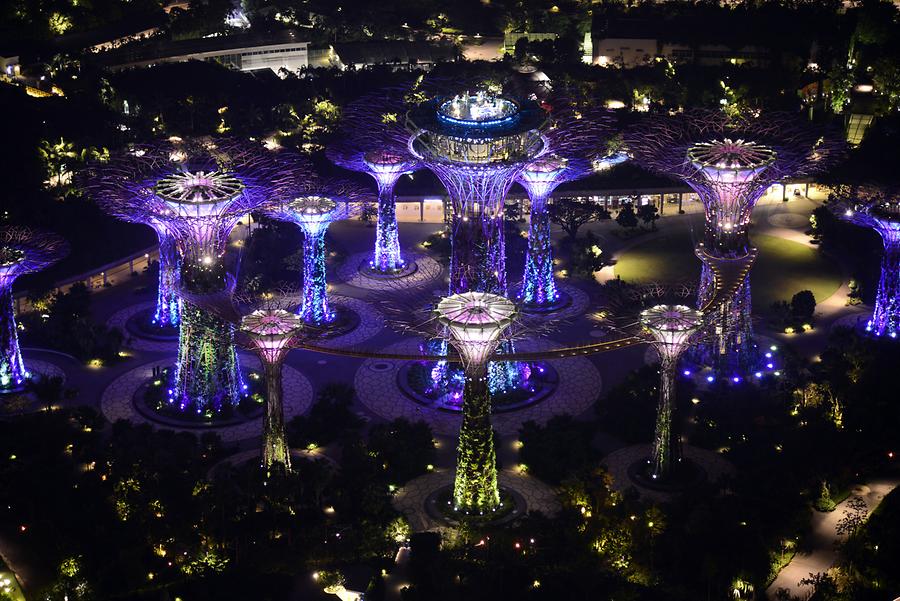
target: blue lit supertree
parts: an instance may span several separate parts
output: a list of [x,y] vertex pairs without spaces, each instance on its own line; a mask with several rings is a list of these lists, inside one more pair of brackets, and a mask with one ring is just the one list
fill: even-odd
[[224,258],[228,237],[238,221],[268,200],[278,167],[273,155],[257,144],[231,139],[199,139],[190,140],[175,139],[155,145],[135,147],[91,168],[88,174],[88,189],[101,206],[114,207],[131,206],[130,220],[163,227],[174,240],[182,258],[179,294],[182,300],[178,356],[168,398],[169,404],[183,411],[194,410],[198,413],[217,411],[238,401],[242,387],[234,344],[234,325],[201,308],[201,297],[229,294],[234,279],[227,274]]
[[402,89],[385,89],[349,104],[343,109],[342,124],[334,142],[328,146],[326,154],[335,163],[345,168],[369,174],[376,182],[378,190],[378,202],[375,247],[367,269],[380,276],[402,276],[410,273],[409,266],[401,255],[396,214],[394,187],[401,176],[420,168],[418,160],[410,153],[407,143],[409,135],[404,126],[402,117],[406,109]]
[[900,327],[900,186],[894,185],[865,184],[837,186],[826,204],[836,216],[862,227],[873,229],[880,235],[883,245],[880,277],[873,314],[865,326],[866,331],[874,336],[887,336],[891,338],[897,338]]
[[330,224],[335,221],[352,218],[369,199],[369,194],[363,189],[349,182],[333,180],[323,180],[310,171],[306,161],[296,156],[282,161],[285,170],[275,188],[274,201],[267,206],[265,213],[271,218],[296,224],[303,231],[303,253],[302,298],[298,313],[306,324],[322,325],[334,321],[336,313],[330,308],[327,291],[325,255],[325,235]]
[[20,390],[29,376],[24,364],[19,346],[12,292],[13,283],[20,276],[41,270],[55,263],[68,254],[68,245],[61,237],[51,233],[17,227],[1,227],[0,232],[0,394]]
[[[503,214],[505,197],[512,184],[528,163],[536,159],[547,147],[541,133],[546,126],[548,113],[534,102],[514,99],[479,91],[450,97],[440,96],[420,104],[407,113],[407,126],[412,134],[408,144],[411,150],[438,178],[447,190],[452,204],[451,233],[450,294],[474,291],[504,296],[507,292]],[[495,364],[489,367],[492,392],[515,386],[522,378],[522,372],[516,364]],[[513,348],[508,344],[502,350],[509,353]]]
[[[684,181],[698,194],[705,207],[705,238],[696,250],[704,265],[698,297],[700,307],[704,307],[716,293],[710,262],[727,262],[745,256],[752,251],[748,231],[752,209],[770,186],[787,178],[808,176],[828,168],[840,158],[843,146],[836,131],[814,127],[794,115],[778,113],[730,116],[720,111],[695,111],[675,116],[653,116],[646,118],[626,133],[626,143],[635,160],[649,169]],[[713,342],[698,347],[698,361],[728,375],[731,380],[740,381],[742,375],[755,370],[758,357],[752,335],[749,274],[734,296],[715,308],[720,313]]]
[[526,308],[550,310],[562,301],[553,276],[553,259],[551,241],[551,222],[547,205],[552,193],[560,184],[582,178],[609,165],[602,160],[607,154],[606,147],[611,129],[609,125],[611,120],[606,113],[591,106],[580,107],[571,99],[559,97],[550,100],[550,124],[543,133],[548,152],[526,166],[519,174],[516,181],[526,190],[530,201],[530,222],[521,298]]

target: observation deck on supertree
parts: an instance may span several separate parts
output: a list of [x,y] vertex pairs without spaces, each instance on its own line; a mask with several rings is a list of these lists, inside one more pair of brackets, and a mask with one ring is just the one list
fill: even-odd
[[680,357],[690,344],[691,340],[701,327],[703,320],[703,313],[683,305],[657,305],[641,312],[640,323],[653,337],[652,344],[660,357],[660,390],[652,452],[649,462],[649,474],[652,479],[666,479],[671,475],[675,466],[681,459],[680,453],[679,434],[672,428],[673,415],[675,407],[675,381],[677,364]]
[[115,156],[107,163],[94,166],[89,176],[89,189],[100,205],[127,211],[130,219],[150,224],[161,224],[174,239],[182,258],[179,294],[182,300],[178,356],[168,402],[183,411],[194,409],[198,414],[208,410],[219,411],[224,405],[238,402],[242,387],[234,344],[234,326],[190,301],[206,295],[227,294],[233,282],[227,275],[224,257],[229,235],[239,220],[268,200],[277,166],[273,156],[260,145],[237,140],[201,138],[166,142],[151,146],[140,146]]
[[325,154],[336,164],[348,169],[369,174],[376,182],[378,190],[378,201],[375,248],[367,269],[379,276],[402,276],[410,273],[409,266],[401,255],[396,214],[394,187],[401,176],[419,169],[421,165],[408,149],[409,132],[404,127],[403,116],[406,109],[401,89],[387,89],[366,96],[350,104],[343,110],[342,123],[334,143],[329,144]]
[[[698,194],[705,207],[705,237],[696,254],[704,263],[699,294],[699,306],[706,306],[715,293],[709,262],[725,262],[746,257],[751,249],[748,231],[752,209],[770,185],[781,182],[790,177],[805,177],[822,171],[833,165],[842,155],[843,144],[836,132],[810,125],[793,114],[777,113],[731,117],[720,111],[695,111],[674,117],[649,116],[626,133],[625,142],[636,161],[651,170],[682,180]],[[746,373],[754,370],[757,355],[752,338],[749,274],[734,296],[716,309],[721,313],[713,343],[701,345],[699,361],[721,371]]]
[[1,227],[0,232],[0,394],[15,392],[22,389],[30,375],[25,366],[19,345],[12,292],[13,283],[20,276],[42,270],[57,262],[68,254],[68,244],[56,234],[19,227]]
[[545,143],[541,133],[547,122],[546,112],[534,102],[517,100],[480,91],[449,97],[439,97],[419,105],[407,113],[406,124],[412,134],[408,147],[440,180],[450,196],[453,208],[450,294],[476,291],[506,294],[505,243],[502,224],[504,199],[513,182],[526,165],[545,151]]
[[873,315],[865,326],[866,331],[875,337],[887,336],[893,339],[897,338],[900,331],[900,185],[889,185],[866,184],[838,186],[833,192],[826,204],[833,213],[840,218],[862,227],[873,229],[880,235],[883,246],[880,276]]
[[302,298],[299,314],[306,324],[323,325],[334,321],[336,314],[330,307],[327,291],[325,255],[325,235],[330,224],[335,221],[352,218],[359,213],[363,204],[369,201],[370,193],[352,183],[335,180],[323,180],[307,172],[302,162],[290,161],[301,168],[297,169],[288,168],[288,175],[277,184],[275,194],[276,200],[267,207],[265,212],[271,218],[296,224],[303,232],[303,253]]
[[522,289],[520,295],[526,309],[551,310],[563,302],[554,280],[550,217],[547,205],[552,192],[561,184],[583,178],[599,169],[611,129],[610,125],[612,120],[607,111],[590,106],[580,108],[572,99],[556,96],[549,100],[550,112],[549,125],[543,131],[546,153],[526,166],[515,179],[527,192],[530,202],[529,234]]
[[501,333],[514,322],[517,311],[512,302],[502,296],[477,292],[467,292],[446,297],[439,302],[435,310],[436,318],[449,330],[451,343],[457,351],[464,366],[465,380],[463,400],[463,418],[457,450],[457,466],[453,491],[454,510],[461,513],[482,515],[496,510],[500,504],[500,492],[497,480],[496,458],[491,421],[491,404],[487,381],[487,360],[498,346]]

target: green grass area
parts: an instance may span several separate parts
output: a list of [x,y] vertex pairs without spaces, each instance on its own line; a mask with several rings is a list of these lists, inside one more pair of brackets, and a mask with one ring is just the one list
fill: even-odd
[[[836,292],[842,283],[841,270],[835,262],[824,257],[815,250],[799,243],[767,235],[757,235],[752,238],[759,251],[759,256],[750,275],[754,310],[766,310],[777,300],[789,300],[797,292],[807,289],[812,291],[817,301],[821,302]],[[624,280],[635,283],[656,281],[660,282],[694,280],[699,278],[701,263],[693,254],[692,242],[689,236],[672,236],[662,235],[625,251],[614,268],[614,273]]]

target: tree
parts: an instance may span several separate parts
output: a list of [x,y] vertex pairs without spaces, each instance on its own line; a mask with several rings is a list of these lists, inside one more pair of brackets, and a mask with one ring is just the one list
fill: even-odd
[[550,221],[560,226],[570,239],[576,239],[579,228],[589,222],[610,219],[610,213],[603,207],[592,202],[573,199],[554,199],[548,206]]
[[54,405],[73,398],[77,392],[73,389],[65,388],[63,378],[59,376],[46,376],[29,381],[29,387],[42,406],[49,411]]
[[816,306],[816,301],[813,293],[808,290],[804,290],[795,294],[792,298],[790,303],[792,316],[797,320],[807,323],[812,319]]
[[638,207],[636,214],[637,217],[646,224],[651,224],[651,231],[656,231],[655,221],[659,218],[658,209],[654,204],[646,204]]
[[632,203],[625,203],[620,209],[616,217],[616,221],[621,227],[633,230],[638,224],[638,219]]

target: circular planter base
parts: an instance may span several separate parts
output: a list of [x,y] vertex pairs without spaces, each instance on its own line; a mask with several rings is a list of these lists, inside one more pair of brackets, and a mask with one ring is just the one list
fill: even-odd
[[383,272],[372,267],[369,260],[364,260],[358,265],[358,270],[361,275],[376,280],[392,280],[399,279],[410,276],[416,273],[418,269],[418,264],[414,261],[407,261],[403,267],[397,270],[387,272]]
[[[529,394],[520,399],[513,402],[504,402],[505,397],[514,393],[505,392],[494,396],[492,400],[492,413],[496,414],[520,410],[534,405],[546,399],[556,391],[559,380],[557,371],[549,364],[541,363],[538,369],[533,369],[527,384],[532,388],[528,389]],[[415,384],[411,381],[413,373],[417,370],[422,369],[428,370],[432,364],[426,364],[410,362],[403,362],[397,373],[397,385],[403,394],[418,404],[450,413],[460,413],[462,409],[462,398],[456,399],[448,392],[434,398],[429,397]]]
[[349,307],[341,304],[332,304],[332,310],[336,316],[331,322],[314,327],[320,328],[318,339],[331,339],[343,336],[355,330],[360,325],[360,317],[358,313]]
[[522,312],[529,314],[548,314],[568,308],[572,304],[573,300],[569,294],[562,290],[558,289],[558,298],[553,302],[541,304],[527,303],[522,303],[521,308]]
[[155,325],[152,321],[155,311],[155,307],[150,307],[141,310],[127,318],[125,328],[129,334],[141,338],[156,341],[174,341],[178,339],[179,335],[179,328],[176,326],[166,326],[162,327]]
[[463,523],[480,526],[494,526],[506,524],[527,513],[527,505],[523,496],[510,488],[500,486],[500,505],[495,511],[488,514],[470,514],[454,510],[452,504],[453,486],[449,485],[439,488],[428,495],[425,501],[425,510],[429,517],[441,523],[452,526],[457,526]]
[[649,458],[644,458],[631,464],[627,471],[629,479],[638,486],[655,491],[669,493],[681,492],[697,486],[707,480],[705,471],[698,465],[689,459],[683,458],[675,464],[671,474],[664,478],[653,478],[650,472],[651,463]]

